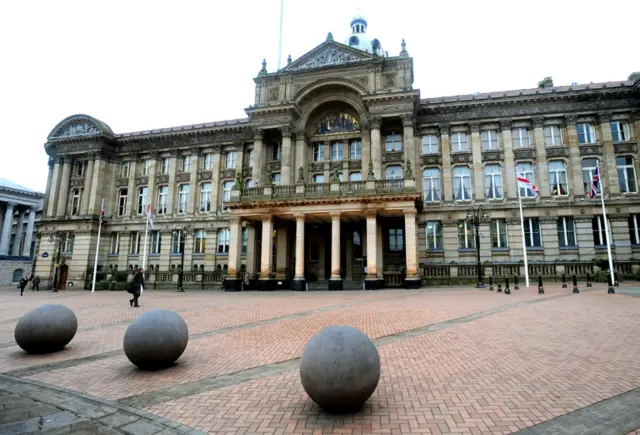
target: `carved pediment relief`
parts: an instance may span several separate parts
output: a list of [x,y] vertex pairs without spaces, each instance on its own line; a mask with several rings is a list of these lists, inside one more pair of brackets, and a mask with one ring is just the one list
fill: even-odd
[[84,137],[98,136],[104,133],[109,135],[113,135],[113,133],[109,127],[104,123],[94,118],[87,115],[73,115],[60,122],[52,131],[48,137],[49,140],[69,139],[73,138]]
[[282,70],[288,72],[299,71],[330,66],[343,65],[360,62],[371,58],[371,57],[350,48],[334,42],[326,42],[286,67]]

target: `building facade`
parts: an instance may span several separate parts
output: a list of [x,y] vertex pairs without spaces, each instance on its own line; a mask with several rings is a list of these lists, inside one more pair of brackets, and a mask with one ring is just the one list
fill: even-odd
[[[258,287],[304,289],[308,281],[323,288],[364,287],[402,284],[412,289],[424,284],[474,279],[478,257],[487,276],[523,274],[523,249],[527,249],[531,274],[593,273],[606,255],[604,224],[599,200],[585,196],[597,163],[601,168],[616,265],[628,272],[640,253],[640,199],[637,182],[640,129],[640,74],[634,73],[626,81],[554,87],[550,78],[532,89],[423,99],[413,85],[413,63],[403,40],[398,56],[390,56],[376,39],[366,34],[367,20],[356,16],[344,45],[332,37],[277,72],[268,72],[265,60],[255,80],[255,100],[240,119],[116,135],[104,122],[83,114],[69,117],[52,129],[45,146],[50,162],[39,250],[61,254],[36,263],[40,277],[58,278],[58,286],[85,279],[93,265],[101,203],[104,198],[105,214],[97,267],[105,273],[134,269],[144,264],[155,272],[184,270],[224,272],[227,290],[239,289],[239,278],[245,271],[257,279]],[[516,174],[520,173],[540,187],[539,196],[523,191],[524,239],[521,235]],[[148,236],[148,258],[143,260],[146,207],[150,203],[156,224]],[[479,209],[479,220],[469,219],[472,209]]]
[[0,285],[4,285],[18,282],[23,275],[30,276],[33,271],[34,255],[36,251],[36,224],[42,217],[44,194],[23,187],[9,180],[0,179]]

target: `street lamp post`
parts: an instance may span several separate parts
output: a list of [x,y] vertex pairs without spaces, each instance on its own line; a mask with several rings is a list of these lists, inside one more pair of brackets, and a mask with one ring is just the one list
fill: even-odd
[[54,232],[56,233],[51,234],[49,238],[49,243],[54,243],[57,248],[57,250],[54,267],[53,292],[58,292],[58,282],[60,270],[60,260],[62,248],[63,243],[65,238],[63,233],[59,232]]
[[467,216],[467,222],[474,224],[475,239],[477,262],[477,269],[478,279],[477,283],[476,288],[485,288],[483,276],[484,276],[483,271],[480,254],[480,238],[479,231],[480,223],[481,219],[485,219],[488,218],[488,215],[482,206],[475,207],[477,208],[472,207],[468,209]]
[[184,262],[185,246],[186,234],[194,229],[191,225],[181,226],[183,225],[178,225],[174,231],[174,234],[179,234],[179,243],[181,255],[181,263],[180,268],[178,274],[178,281],[177,292],[184,292],[183,284],[184,268]]

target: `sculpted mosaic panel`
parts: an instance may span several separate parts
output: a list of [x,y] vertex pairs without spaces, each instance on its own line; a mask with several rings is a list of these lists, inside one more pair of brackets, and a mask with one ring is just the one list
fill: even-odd
[[360,126],[359,121],[349,114],[343,113],[335,113],[333,114],[325,115],[318,121],[318,125],[315,133],[323,135],[328,134],[342,133],[356,131],[360,130]]

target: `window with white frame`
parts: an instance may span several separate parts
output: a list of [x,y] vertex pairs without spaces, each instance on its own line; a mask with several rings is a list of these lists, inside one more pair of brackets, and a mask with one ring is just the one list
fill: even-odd
[[562,131],[562,127],[555,125],[551,125],[543,128],[544,135],[545,145],[547,147],[563,146]]
[[325,144],[314,144],[313,149],[313,161],[315,162],[320,161],[324,161],[325,159]]
[[219,254],[226,254],[229,252],[230,236],[230,231],[228,228],[218,229],[217,241],[218,245],[217,252]]
[[426,135],[421,138],[422,145],[421,154],[435,154],[439,153],[439,146],[438,137],[435,135]]
[[213,170],[214,154],[210,153],[206,153],[203,155],[202,162],[202,170],[205,171],[209,171]]
[[[516,177],[523,177],[530,181],[533,184],[535,184],[533,169],[532,163],[528,162],[520,162],[516,164]],[[536,196],[532,189],[519,188],[520,192],[519,193],[520,197],[524,198],[529,197],[534,197]]]
[[141,176],[148,176],[149,174],[149,170],[151,162],[149,159],[146,159],[141,161],[140,170],[139,172]]
[[571,217],[559,217],[557,220],[557,230],[559,246],[562,247],[576,247],[575,228],[574,219]]
[[402,167],[398,165],[391,165],[393,166],[388,166],[385,171],[385,179],[389,180],[402,179],[403,177],[402,171]]
[[[581,160],[581,165],[583,181],[584,188],[585,192],[589,193],[591,191],[591,187],[594,171],[595,173],[598,162],[598,158],[586,158]],[[600,184],[598,184],[598,196],[600,193]]]
[[254,159],[255,153],[253,149],[250,149],[248,153],[246,158],[247,160],[247,165],[249,168],[253,168],[254,166]]
[[499,149],[499,134],[497,130],[486,130],[481,132],[481,141],[483,150],[495,150]]
[[362,181],[362,176],[361,172],[351,172],[349,175],[349,181]]
[[146,214],[148,201],[148,188],[146,187],[142,187],[138,188],[138,205],[137,203],[138,208],[137,211],[138,215],[141,215]]
[[243,226],[242,231],[242,246],[241,255],[246,255],[248,250],[248,228]]
[[110,245],[109,254],[111,255],[115,255],[119,254],[120,244],[120,233],[112,233],[110,237]]
[[122,163],[120,170],[120,177],[123,178],[127,178],[129,177],[130,169],[130,162],[128,161],[126,161]]
[[514,148],[525,148],[530,146],[529,131],[527,128],[516,128],[512,130],[512,142]]
[[158,255],[161,253],[162,235],[159,231],[156,230],[151,232],[151,239],[150,254],[154,255]]
[[426,233],[426,238],[427,250],[432,251],[436,251],[443,250],[443,232],[442,225],[441,221],[427,221],[425,229]]
[[441,198],[440,179],[440,173],[439,169],[435,168],[426,168],[423,172],[423,176],[424,196],[425,202],[439,202]]
[[616,165],[620,190],[623,193],[637,193],[638,191],[636,177],[635,166],[633,157],[628,156],[616,157]]
[[191,171],[192,156],[188,155],[187,156],[183,156],[181,160],[181,172],[186,173]]
[[629,228],[630,240],[632,245],[640,245],[640,214],[634,214],[629,216],[628,222]]
[[550,187],[552,196],[563,196],[568,194],[567,176],[566,169],[564,161],[555,160],[549,162],[548,166]]
[[596,142],[595,131],[594,126],[589,123],[580,123],[576,125],[578,137],[578,144],[592,144]]
[[182,252],[184,245],[185,236],[184,231],[180,230],[176,230],[172,232],[171,254],[174,255],[178,254],[182,254]]
[[274,185],[280,185],[281,183],[281,174],[276,172],[272,173],[271,174],[271,183]]
[[538,218],[525,218],[524,221],[525,243],[527,248],[541,247],[541,241],[540,226]]
[[231,199],[231,193],[232,189],[235,184],[235,181],[227,181],[223,182],[222,202],[225,203],[230,201]]
[[200,195],[200,212],[207,212],[211,211],[211,202],[212,184],[209,182],[201,184]]
[[472,199],[471,186],[471,177],[470,168],[465,166],[458,166],[453,169],[454,187],[454,197],[456,201],[469,201]]
[[459,220],[458,226],[459,249],[475,249],[475,227],[473,223],[466,220]]
[[80,210],[80,202],[81,196],[80,189],[73,189],[71,193],[71,215],[76,216],[79,214]]
[[178,207],[178,213],[187,213],[188,209],[188,205],[190,190],[190,184],[182,184],[179,186]]
[[451,133],[451,148],[452,152],[468,152],[469,150],[467,136],[467,134],[462,132]]
[[499,249],[504,248],[508,248],[508,236],[506,220],[504,219],[493,219],[490,224],[490,232],[491,236],[492,248]]
[[131,232],[130,235],[129,253],[133,255],[138,255],[140,252],[140,233],[138,232]]
[[362,142],[358,140],[352,140],[349,144],[349,155],[351,160],[360,160],[362,157]]
[[607,241],[606,236],[607,232],[606,229],[608,229],[610,240],[611,246],[613,246],[613,240],[611,230],[611,222],[607,219],[608,228],[605,227],[605,223],[602,215],[597,215],[592,218],[592,229],[593,235],[594,245],[599,247],[602,246],[606,246]]
[[167,157],[163,158],[162,157],[160,164],[160,174],[167,174],[169,173],[170,165],[170,158],[165,158]]
[[125,216],[127,211],[127,209],[128,189],[120,189],[119,193],[118,206],[118,216]]
[[75,236],[72,232],[68,232],[63,235],[61,250],[62,252],[68,254],[73,254]]
[[622,142],[631,140],[631,137],[629,125],[626,121],[612,121],[610,125],[611,125],[612,137],[613,142]]
[[403,251],[404,247],[403,229],[399,228],[389,228],[389,250],[394,252]]
[[325,182],[323,174],[314,174],[312,177],[312,182],[316,184],[324,183]]
[[158,193],[157,208],[156,210],[157,214],[166,214],[168,207],[168,186],[164,185],[158,187]]
[[85,176],[86,162],[75,162],[74,166],[73,175],[73,176],[78,177],[83,177]]
[[225,168],[228,169],[235,169],[236,165],[236,154],[234,151],[230,151],[225,154]]
[[331,160],[335,161],[339,161],[343,160],[344,146],[344,144],[340,142],[335,142],[331,144]]
[[205,254],[206,252],[206,231],[204,230],[197,230],[194,234],[194,254]]
[[271,158],[272,160],[277,161],[281,161],[282,159],[282,143],[273,143],[271,149],[272,153]]
[[485,165],[484,172],[486,192],[486,198],[496,200],[503,199],[504,195],[502,183],[501,170],[500,165],[495,164]]
[[385,136],[385,152],[397,152],[402,151],[402,142],[401,135],[396,132],[391,132]]

